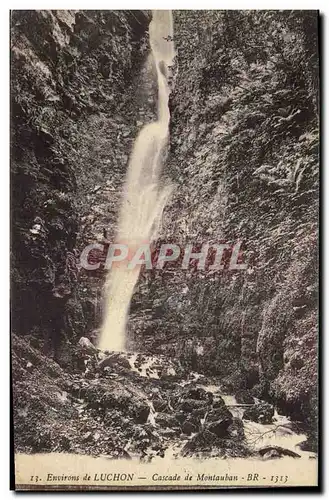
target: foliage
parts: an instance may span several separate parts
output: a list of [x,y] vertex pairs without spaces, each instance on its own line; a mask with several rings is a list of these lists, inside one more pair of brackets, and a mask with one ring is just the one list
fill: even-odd
[[[318,76],[317,13],[308,11],[177,11],[175,15],[175,39],[178,52],[178,75],[171,101],[172,120],[168,176],[176,181],[177,189],[164,215],[163,234],[180,243],[188,241],[231,242],[242,240],[245,245],[244,259],[248,261],[248,271],[192,277],[164,274],[161,279],[168,282],[163,292],[156,293],[156,300],[169,294],[176,296],[173,307],[164,314],[164,323],[168,317],[180,337],[192,337],[196,349],[200,338],[213,340],[197,364],[207,370],[234,374],[238,370],[242,379],[257,369],[260,357],[266,359],[262,376],[274,381],[284,392],[298,380],[297,399],[307,397],[316,382],[316,295],[317,266],[318,168]],[[293,356],[299,356],[306,368],[290,368]],[[297,342],[310,347],[293,350],[289,346]],[[189,293],[181,294],[187,283]],[[165,341],[171,342],[163,331]]]

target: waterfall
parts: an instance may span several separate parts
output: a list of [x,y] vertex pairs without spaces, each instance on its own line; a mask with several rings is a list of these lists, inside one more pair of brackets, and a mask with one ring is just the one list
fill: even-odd
[[[161,163],[161,156],[168,139],[170,115],[168,101],[170,92],[168,82],[169,74],[175,55],[173,39],[173,21],[171,11],[161,11],[155,10],[149,28],[150,46],[156,69],[156,75],[158,87],[158,100],[157,121],[144,126],[140,132],[135,142],[129,163],[124,192],[119,218],[117,242],[128,245],[129,249],[128,257],[134,254],[136,249],[143,244],[150,244],[156,237],[164,208],[172,190],[172,186],[160,187]],[[127,269],[127,259],[111,267],[108,273],[105,290],[106,295],[105,314],[99,345],[100,349],[121,351],[125,349],[126,331],[126,326],[130,303],[140,272],[141,266],[136,266],[132,269]]]

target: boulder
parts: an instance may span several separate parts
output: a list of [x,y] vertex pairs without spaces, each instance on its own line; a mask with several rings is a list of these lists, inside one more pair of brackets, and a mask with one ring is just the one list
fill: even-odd
[[153,399],[152,402],[154,409],[157,412],[166,412],[169,410],[167,401],[162,399],[156,398],[157,399]]
[[191,438],[184,446],[181,451],[181,455],[185,457],[188,456],[193,456],[202,458],[205,457],[247,457],[252,455],[252,453],[244,443],[229,439],[221,439],[208,430],[203,430]]
[[225,406],[220,408],[211,410],[208,414],[206,418],[206,429],[208,430],[217,436],[222,438],[228,436],[227,430],[229,426],[233,423],[233,416]]
[[213,445],[214,441],[214,436],[210,431],[205,430],[200,432],[191,438],[184,446],[181,451],[181,456],[188,456],[193,455],[197,451],[210,451]]
[[216,395],[214,400],[212,404],[213,408],[219,408],[225,406],[225,402],[223,398],[221,396],[217,395]]
[[186,413],[183,411],[179,411],[175,413],[174,416],[179,423],[182,424],[186,419]]
[[228,410],[226,406],[223,406],[219,408],[214,408],[208,412],[206,420],[208,422],[213,422],[223,420],[225,419],[230,421],[231,424],[233,420],[233,416],[232,413]]
[[271,424],[274,414],[274,408],[271,404],[264,402],[260,402],[262,403],[257,403],[250,407],[246,409],[243,415],[243,420],[249,420],[260,423],[265,424]]
[[127,358],[126,358],[120,354],[116,353],[106,357],[106,358],[102,359],[98,364],[99,369],[103,369],[107,367],[117,367],[119,366],[125,368],[130,368],[130,364]]
[[162,430],[161,435],[164,437],[170,438],[176,436],[178,430],[170,428],[167,428]]
[[254,399],[249,390],[239,390],[235,395],[236,402],[240,404],[254,404]]
[[197,421],[199,422],[202,418],[203,419],[207,410],[206,408],[197,408],[199,409],[194,409],[191,413],[191,417],[192,417]]
[[202,388],[198,387],[193,387],[195,388],[189,388],[185,394],[186,399],[198,400],[201,401],[209,401],[209,393],[212,397],[213,395]]
[[149,415],[150,411],[150,407],[145,403],[146,404],[141,403],[140,405],[136,406],[134,413],[134,421],[139,424],[143,424],[147,422]]
[[288,456],[294,458],[299,458],[302,456],[297,453],[291,450],[277,446],[271,445],[270,446],[266,446],[258,450],[259,455],[263,457],[264,458],[279,458],[284,456]]
[[164,428],[180,428],[180,425],[178,421],[173,415],[169,415],[164,413],[158,413],[155,418],[156,423],[161,427]]
[[242,420],[238,418],[234,417],[232,423],[228,426],[227,431],[228,436],[232,439],[241,440],[245,438],[244,428]]
[[183,401],[178,405],[178,409],[183,411],[187,413],[191,413],[193,410],[203,408],[205,407],[205,402],[201,400],[187,399]]
[[230,421],[226,420],[220,420],[222,421],[218,421],[211,423],[207,426],[207,430],[219,437],[224,438],[222,437],[227,437],[227,429],[230,424]]
[[271,459],[280,458],[281,455],[280,454],[277,450],[273,449],[272,449],[268,451],[263,455],[262,455],[264,459]]
[[83,348],[88,352],[91,354],[96,353],[97,353],[97,349],[88,338],[84,337],[81,337],[78,343],[79,346]]
[[188,436],[197,432],[198,430],[198,428],[193,421],[186,419],[182,425],[182,432]]
[[312,452],[317,453],[318,449],[317,442],[315,438],[313,437],[309,437],[305,440],[298,444],[299,449],[303,451],[308,451]]

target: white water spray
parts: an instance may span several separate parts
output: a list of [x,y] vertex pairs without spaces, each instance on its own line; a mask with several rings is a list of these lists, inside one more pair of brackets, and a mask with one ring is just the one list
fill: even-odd
[[[129,164],[124,193],[119,219],[117,242],[126,244],[132,252],[143,244],[150,244],[156,237],[164,208],[172,190],[172,186],[160,187],[161,162],[161,154],[167,142],[169,131],[170,114],[168,105],[169,93],[168,79],[169,69],[173,64],[175,53],[173,39],[173,21],[171,11],[154,11],[149,29],[151,52],[155,63],[158,87],[158,118],[156,122],[144,126],[136,139]],[[125,350],[126,326],[130,302],[140,273],[141,266],[136,266],[132,269],[127,269],[127,261],[122,261],[116,266],[112,266],[107,279],[106,290],[105,316],[100,338],[99,348],[105,350],[115,350],[120,351]]]

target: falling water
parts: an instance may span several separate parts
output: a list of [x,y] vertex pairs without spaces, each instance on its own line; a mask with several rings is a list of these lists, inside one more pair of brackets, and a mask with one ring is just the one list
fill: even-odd
[[[158,88],[158,116],[157,121],[143,127],[135,142],[128,168],[123,200],[119,217],[117,242],[126,244],[129,248],[129,255],[143,244],[149,244],[156,237],[164,207],[172,190],[171,186],[160,187],[161,161],[161,156],[168,139],[170,115],[168,104],[169,94],[168,76],[175,56],[173,37],[173,21],[171,11],[154,11],[149,28],[150,46],[155,65]],[[132,269],[127,269],[127,261],[123,261],[110,269],[106,286],[106,293],[105,316],[100,339],[99,348],[105,350],[117,350],[121,351],[125,349],[126,324],[130,303],[140,271],[141,266],[136,266]]]

